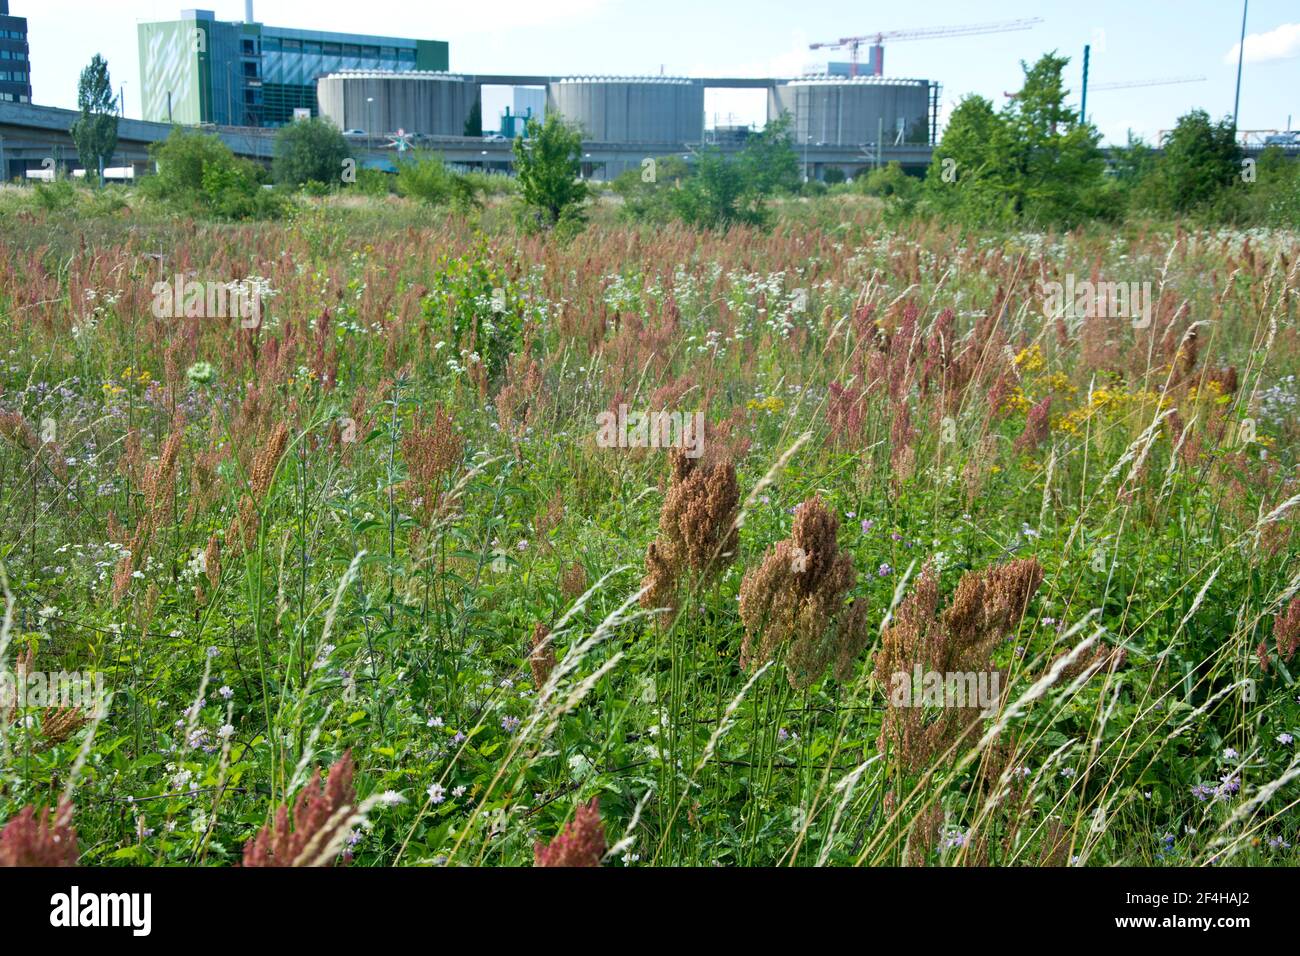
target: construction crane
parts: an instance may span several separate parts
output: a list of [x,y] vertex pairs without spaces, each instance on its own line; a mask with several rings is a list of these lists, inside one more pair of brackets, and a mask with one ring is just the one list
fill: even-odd
[[1206,77],[1202,75],[1189,76],[1158,79],[1142,80],[1095,84],[1090,87],[1090,91],[1096,91],[1120,89],[1198,82],[1205,81]]
[[850,75],[856,77],[858,73],[860,46],[865,43],[873,43],[870,51],[872,74],[878,76],[883,74],[883,43],[884,39],[897,40],[911,40],[973,35],[1026,30],[1043,21],[1042,17],[1031,17],[980,24],[887,31],[882,31],[867,35],[847,37],[834,41],[812,43],[809,48],[813,50],[849,48],[850,54]]

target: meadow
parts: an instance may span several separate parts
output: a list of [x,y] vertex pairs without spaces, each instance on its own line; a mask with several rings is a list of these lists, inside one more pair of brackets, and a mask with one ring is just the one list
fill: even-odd
[[[282,222],[218,223],[138,209],[109,194],[65,210],[0,196],[0,554],[5,602],[0,671],[102,675],[103,706],[26,699],[0,712],[0,861],[148,865],[921,865],[1072,866],[1297,864],[1300,605],[1296,555],[1300,245],[1296,232],[1127,223],[1032,233],[883,219],[873,204],[841,195],[781,202],[769,229],[631,225],[598,208],[588,229],[569,238],[521,231],[499,210],[433,212],[397,199],[300,199]],[[259,302],[259,321],[203,314],[157,318],[154,287],[177,277],[239,286]],[[1077,314],[1044,292],[1065,281],[1139,283],[1147,314]],[[633,424],[612,443],[599,432],[618,410],[703,415],[697,448],[654,447]]]

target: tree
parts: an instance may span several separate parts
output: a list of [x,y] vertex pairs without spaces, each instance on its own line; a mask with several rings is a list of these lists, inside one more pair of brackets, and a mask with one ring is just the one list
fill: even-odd
[[273,174],[277,184],[297,187],[312,182],[328,185],[340,182],[345,168],[345,161],[351,158],[351,151],[340,130],[328,118],[311,118],[287,124],[277,132],[274,143]]
[[964,221],[992,223],[1025,220],[1038,224],[1074,225],[1104,210],[1104,159],[1098,147],[1099,134],[1068,105],[1062,74],[1070,59],[1048,53],[1031,66],[1022,62],[1024,81],[1021,89],[999,113],[986,98],[975,96],[965,98],[954,111],[926,176],[926,202],[935,211]]
[[1100,212],[1099,196],[1106,163],[1098,147],[1100,136],[1092,126],[1080,120],[1077,108],[1067,105],[1063,74],[1070,58],[1047,52],[1032,67],[1022,62],[1024,81],[1018,95],[1010,100],[1002,113],[1011,133],[1011,187],[1014,212],[1034,222],[1072,226]]
[[463,132],[466,137],[482,137],[483,133],[482,120],[481,102],[476,99],[473,104],[464,124]]
[[883,198],[894,198],[904,200],[912,199],[920,187],[920,181],[908,175],[897,161],[891,161],[885,166],[860,175],[853,183],[865,195]]
[[1214,201],[1221,191],[1230,187],[1236,182],[1241,171],[1241,153],[1235,141],[1234,122],[1227,117],[1215,124],[1204,110],[1194,110],[1179,118],[1164,147],[1163,154],[1157,164],[1157,183],[1155,188],[1158,200],[1164,208],[1174,212],[1185,212]]
[[82,164],[87,171],[94,170],[102,182],[103,170],[116,148],[118,127],[117,106],[106,61],[97,53],[80,75],[78,86],[78,108],[81,114],[71,125],[70,134],[76,146]]
[[797,192],[800,182],[800,162],[792,140],[790,114],[785,112],[781,117],[768,123],[764,129],[749,136],[738,158],[743,176],[749,186],[763,196]]
[[934,151],[924,184],[926,206],[945,218],[958,221],[992,223],[1008,221],[1014,217],[1009,185],[1010,171],[1008,160],[1011,133],[1004,120],[994,109],[990,101],[975,94],[962,99],[951,115],[940,142]]
[[589,196],[588,185],[579,179],[582,145],[581,132],[564,122],[557,113],[549,113],[543,123],[530,118],[527,125],[527,137],[514,140],[515,167],[525,210],[530,222],[546,228],[553,228],[562,221],[577,223],[583,220],[582,205]]

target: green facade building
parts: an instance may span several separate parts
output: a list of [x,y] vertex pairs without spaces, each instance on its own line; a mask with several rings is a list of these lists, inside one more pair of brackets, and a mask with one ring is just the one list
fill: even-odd
[[272,27],[254,22],[219,22],[210,10],[183,10],[178,20],[140,24],[138,28],[143,118],[148,121],[261,127],[282,125],[294,119],[295,108],[317,114],[316,77],[340,70],[446,71],[449,66],[448,42]]

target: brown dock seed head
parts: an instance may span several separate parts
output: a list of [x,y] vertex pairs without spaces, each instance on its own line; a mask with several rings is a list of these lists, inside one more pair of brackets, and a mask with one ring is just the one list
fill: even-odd
[[40,729],[42,739],[40,749],[45,750],[65,741],[89,722],[88,716],[75,706],[62,708],[48,707],[43,710]]
[[535,687],[540,690],[546,683],[557,662],[553,641],[548,640],[550,633],[550,629],[539,621],[534,628],[531,639],[531,651],[529,657],[529,663]]
[[279,422],[269,438],[261,447],[255,456],[250,483],[251,494],[259,505],[269,490],[277,467],[288,441],[288,430],[285,422]]
[[1284,663],[1289,663],[1300,646],[1300,596],[1290,602],[1285,611],[1275,619],[1274,634],[1276,649],[1279,659]]
[[78,858],[77,835],[72,825],[72,805],[64,801],[59,807],[51,823],[49,807],[44,808],[38,818],[31,804],[25,807],[0,830],[0,867],[75,867]]
[[1048,395],[1031,407],[1028,413],[1024,429],[1014,444],[1015,452],[1032,451],[1049,435],[1049,413],[1052,397]]
[[354,764],[349,750],[330,769],[327,783],[322,785],[318,769],[296,798],[291,818],[287,806],[283,805],[278,809],[273,822],[265,824],[254,838],[250,839],[244,847],[243,867],[282,867],[310,865],[321,849],[331,844],[341,829],[348,827],[355,800],[353,785]]
[[432,422],[427,422],[418,416],[403,438],[401,444],[408,471],[407,491],[411,498],[420,502],[419,510],[426,519],[441,510],[446,491],[443,486],[446,479],[460,463],[466,439],[455,430],[452,413],[439,404],[434,409]]
[[582,594],[587,589],[588,579],[585,567],[579,562],[575,560],[562,575],[560,585],[561,593],[566,600],[573,600]]
[[703,585],[714,579],[734,557],[738,544],[736,519],[739,503],[739,489],[734,466],[730,461],[701,463],[688,457],[682,449],[674,449],[670,458],[671,480],[661,511],[658,537],[648,548],[643,586],[649,588],[640,601],[645,608],[676,607],[677,591],[689,571],[695,575],[697,584]]
[[857,580],[850,556],[837,548],[838,519],[815,497],[798,507],[790,540],[780,541],[742,579],[739,597],[740,615],[746,630],[741,649],[741,665],[749,670],[774,657],[781,647],[787,646],[785,661],[789,682],[798,689],[806,688],[818,679],[833,661],[837,680],[851,677],[853,662],[866,644],[865,602],[859,601],[846,608],[844,598]]
[[916,772],[970,734],[982,718],[980,706],[943,707],[937,717],[927,715],[927,708],[895,705],[889,692],[896,674],[912,674],[915,667],[938,674],[991,672],[991,655],[1001,640],[1016,628],[1044,575],[1040,564],[1031,557],[962,576],[948,609],[939,614],[938,579],[931,564],[925,567],[911,594],[901,603],[893,623],[885,629],[876,658],[875,678],[886,689],[887,703],[878,744],[881,753],[892,752],[906,770]]
[[599,813],[599,801],[593,797],[590,803],[578,807],[573,820],[566,825],[558,836],[548,845],[539,841],[535,845],[535,867],[598,867],[607,847],[603,825]]

